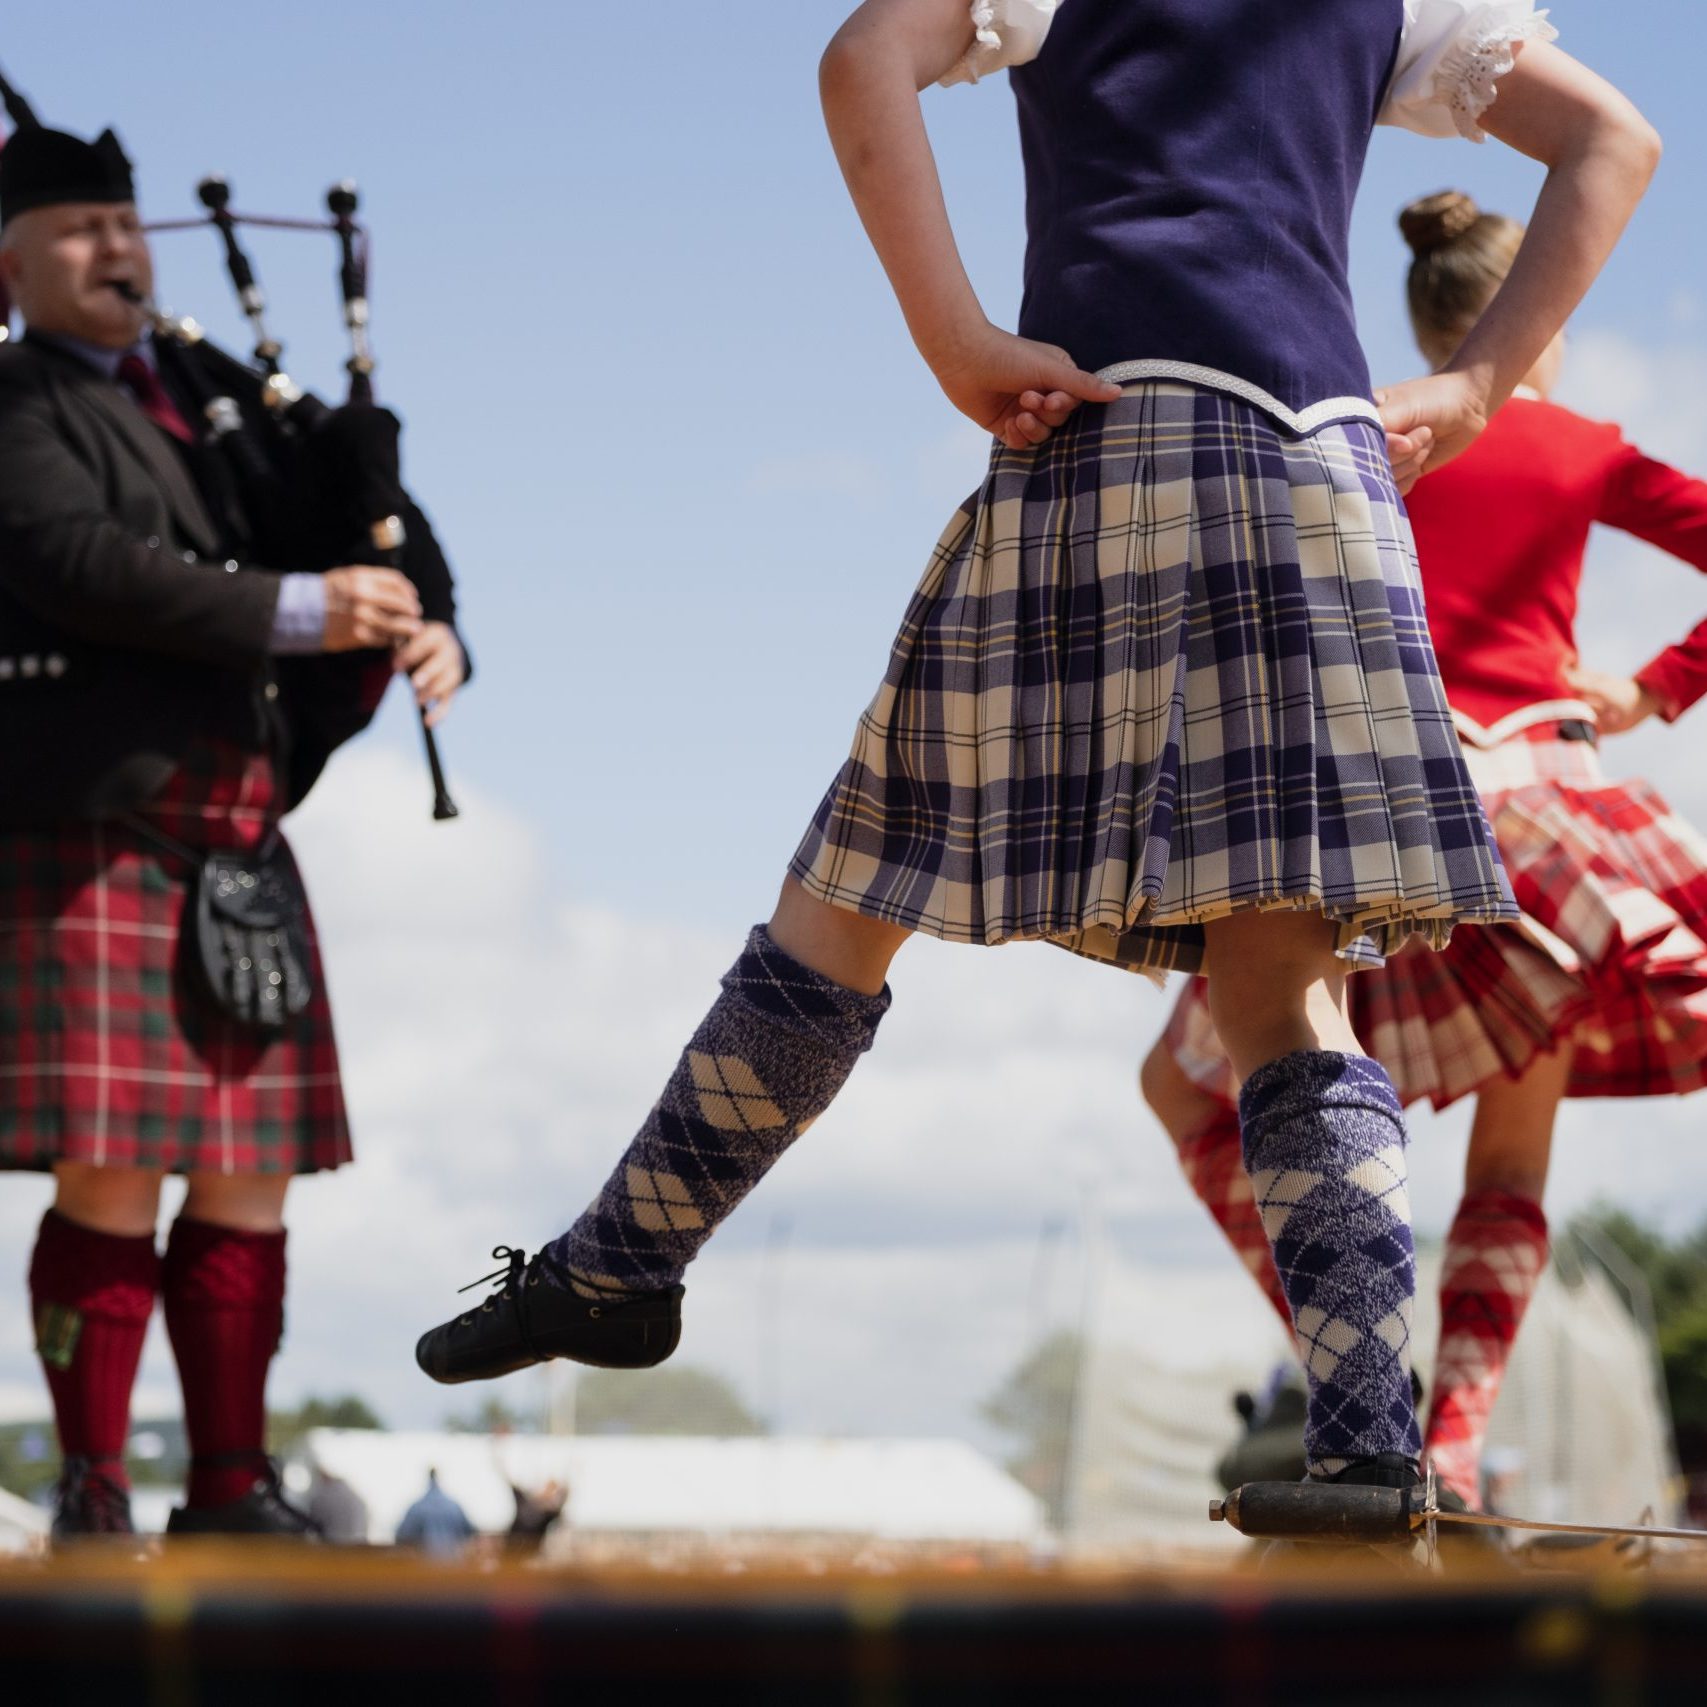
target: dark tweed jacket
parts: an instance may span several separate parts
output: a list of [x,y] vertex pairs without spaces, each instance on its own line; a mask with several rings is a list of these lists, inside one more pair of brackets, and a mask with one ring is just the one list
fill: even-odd
[[[27,826],[117,812],[157,792],[197,737],[224,738],[254,749],[285,742],[292,804],[304,795],[335,745],[366,723],[379,661],[371,654],[274,662],[267,655],[280,574],[242,560],[243,519],[236,491],[211,452],[179,450],[120,389],[73,355],[29,338],[0,348],[0,824]],[[455,623],[451,574],[424,518],[412,509],[405,567],[420,588],[427,617]]]

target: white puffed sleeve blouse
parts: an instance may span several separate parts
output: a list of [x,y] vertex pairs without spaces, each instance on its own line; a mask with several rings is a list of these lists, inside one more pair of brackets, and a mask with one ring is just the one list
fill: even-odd
[[[1393,77],[1378,122],[1435,137],[1463,136],[1474,141],[1486,140],[1479,121],[1496,97],[1498,80],[1513,68],[1517,44],[1530,39],[1555,40],[1557,32],[1531,0],[1404,0],[1401,40]],[[962,59],[941,81],[942,86],[976,82],[993,72],[1027,63],[1036,57],[1064,0],[971,0],[970,14],[975,36]]]
[[1408,0],[1398,60],[1378,122],[1434,137],[1462,136],[1477,142],[1486,140],[1479,121],[1496,97],[1498,81],[1513,68],[1517,45],[1527,40],[1555,40],[1558,32],[1531,0]]

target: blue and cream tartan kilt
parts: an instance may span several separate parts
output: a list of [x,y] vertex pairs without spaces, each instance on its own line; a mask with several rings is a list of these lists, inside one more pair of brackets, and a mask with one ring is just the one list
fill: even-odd
[[886,675],[789,869],[809,892],[826,902],[963,943],[1040,939],[1141,972],[1198,969],[1205,921],[1249,909],[1318,910],[1338,925],[1338,952],[1355,964],[1377,964],[1415,932],[1440,948],[1455,924],[1517,917],[1488,823],[1465,768],[1428,636],[1411,533],[1378,426],[1354,419],[1297,438],[1235,396],[1174,383],[1144,382],[1107,407],[1086,406],[1037,450],[996,449],[985,482],[944,531],[896,639]]

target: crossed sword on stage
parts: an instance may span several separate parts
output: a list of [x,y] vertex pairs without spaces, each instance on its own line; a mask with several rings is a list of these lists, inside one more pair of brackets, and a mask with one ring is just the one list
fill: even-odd
[[1251,1539],[1350,1544],[1375,1544],[1424,1540],[1431,1558],[1435,1555],[1438,1524],[1646,1543],[1662,1539],[1707,1544],[1707,1530],[1634,1525],[1606,1525],[1553,1522],[1441,1509],[1435,1473],[1431,1464],[1421,1486],[1409,1489],[1317,1483],[1251,1482],[1210,1503],[1208,1516]]

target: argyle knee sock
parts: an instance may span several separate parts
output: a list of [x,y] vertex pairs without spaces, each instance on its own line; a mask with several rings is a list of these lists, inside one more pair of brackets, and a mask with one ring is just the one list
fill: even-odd
[[1176,1144],[1180,1165],[1193,1192],[1205,1206],[1290,1333],[1294,1326],[1243,1158],[1238,1110],[1230,1106],[1218,1110],[1208,1125]]
[[794,1141],[828,1106],[873,1038],[891,999],[888,990],[871,997],[842,987],[784,954],[761,925],[751,932],[745,950],[722,980],[722,993],[694,1034],[654,1109],[593,1204],[546,1252],[579,1292],[591,1294],[654,1289],[676,1283],[699,1248]]
[[1259,1068],[1244,1084],[1239,1102],[1246,1164],[1294,1323],[1308,1386],[1305,1456],[1312,1475],[1330,1476],[1350,1460],[1390,1451],[1417,1457],[1422,1447],[1411,1394],[1409,1346],[1414,1287],[1414,1255],[1406,1181],[1404,1116],[1391,1082],[1379,1065],[1364,1056],[1301,1050]]
[[242,1498],[266,1468],[264,1391],[268,1368],[282,1336],[286,1265],[286,1233],[253,1233],[180,1216],[171,1229],[164,1263],[163,1290],[166,1322],[180,1376],[191,1462],[186,1504],[196,1508],[223,1505]]
[[1492,1189],[1464,1197],[1447,1236],[1440,1282],[1441,1332],[1424,1447],[1442,1481],[1479,1510],[1481,1455],[1489,1421],[1512,1346],[1544,1266],[1548,1248],[1547,1220],[1538,1202],[1517,1194]]
[[120,1236],[89,1229],[50,1209],[41,1223],[30,1266],[29,1281],[37,1350],[51,1395],[62,1452],[67,1457],[87,1457],[117,1486],[128,1487],[122,1461],[129,1425],[131,1395],[161,1272],[152,1235]]

